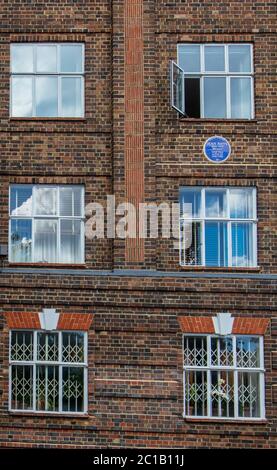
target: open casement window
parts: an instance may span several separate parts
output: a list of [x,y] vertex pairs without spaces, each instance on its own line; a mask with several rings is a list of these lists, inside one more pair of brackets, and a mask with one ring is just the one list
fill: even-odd
[[234,335],[221,337],[209,335],[184,335],[184,416],[197,418],[244,419],[265,419],[264,397],[263,338],[258,336],[244,336]]
[[178,64],[171,63],[171,87],[172,93],[171,106],[184,116],[194,118],[239,119],[254,119],[253,51],[251,44],[178,44]]
[[85,413],[87,409],[87,333],[70,331],[49,332],[39,331],[15,330],[10,332],[10,393],[9,408],[13,411],[31,411],[39,413]]

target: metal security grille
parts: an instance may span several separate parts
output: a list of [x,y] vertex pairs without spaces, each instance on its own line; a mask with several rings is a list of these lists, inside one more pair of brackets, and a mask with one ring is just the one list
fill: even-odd
[[264,406],[264,379],[263,356],[263,338],[251,336],[230,336],[222,337],[194,335],[195,336],[184,336],[184,415],[191,417],[212,417],[228,419],[261,419],[265,417]]
[[87,334],[83,332],[52,332],[30,331],[11,331],[10,336],[10,409],[20,411],[71,413],[84,413],[87,409]]

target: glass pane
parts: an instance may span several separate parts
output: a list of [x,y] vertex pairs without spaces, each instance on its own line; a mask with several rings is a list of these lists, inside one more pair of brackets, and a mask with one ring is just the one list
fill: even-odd
[[229,189],[230,201],[230,218],[241,218],[245,219],[254,217],[253,198],[253,189],[243,189],[240,188],[236,189]]
[[56,333],[44,333],[38,332],[37,337],[37,359],[40,361],[58,361],[59,357],[58,352],[58,334]]
[[250,73],[251,71],[251,50],[250,45],[230,45],[229,48],[229,71],[232,72],[243,72]]
[[36,116],[43,117],[57,117],[58,113],[58,81],[56,77],[49,77],[43,76],[41,77],[36,77]]
[[17,219],[11,220],[10,251],[10,261],[13,262],[23,263],[25,262],[27,263],[32,261],[32,220],[25,219],[15,220]]
[[63,340],[62,349],[62,362],[73,362],[77,363],[80,362],[84,362],[84,333],[68,332],[70,333],[62,333]]
[[57,258],[57,221],[53,220],[35,220],[34,249],[34,261],[44,263],[54,263],[58,261]]
[[227,224],[219,222],[205,222],[205,245],[206,261],[205,266],[211,266],[220,267],[228,265],[228,255],[227,232]]
[[205,192],[205,211],[206,217],[222,218],[227,216],[226,190],[222,189],[216,190],[210,190],[206,189]]
[[17,77],[13,76],[11,81],[12,91],[12,109],[11,113],[13,117],[32,117],[32,106],[33,102],[32,95],[32,77]]
[[214,46],[210,45],[212,46],[205,46],[204,48],[205,64],[205,71],[217,72],[218,71],[225,71],[225,50],[224,46]]
[[238,372],[238,405],[239,409],[238,412],[240,417],[249,418],[259,418],[261,413],[260,408],[260,403],[259,380],[259,373]]
[[251,78],[247,78],[231,78],[231,118],[251,119]]
[[12,73],[31,73],[34,71],[33,60],[33,46],[24,44],[12,44],[11,47],[11,69]]
[[200,46],[198,45],[180,45],[178,49],[178,65],[186,72],[200,72]]
[[237,367],[246,368],[261,367],[260,360],[259,338],[251,337],[237,337],[236,341],[237,363]]
[[17,410],[31,410],[33,407],[33,366],[23,366],[15,365],[12,366],[11,379],[11,408]]
[[184,337],[184,362],[185,366],[207,367],[207,337],[193,337],[187,336],[189,337]]
[[50,72],[57,72],[57,47],[53,45],[37,45],[37,72],[41,73]]
[[232,223],[231,232],[232,230],[232,266],[238,266],[244,267],[253,266],[253,225],[250,223]]
[[82,188],[78,187],[61,187],[60,190],[60,216],[82,216]]
[[188,416],[207,416],[207,373],[203,371],[186,371],[185,376],[185,414]]
[[209,118],[226,118],[226,79],[222,77],[204,77],[204,117]]
[[11,336],[11,351],[10,356],[12,361],[33,361],[33,333],[26,331],[12,331]]
[[63,77],[61,84],[61,91],[62,97],[61,95],[62,107],[62,116],[67,117],[79,117],[83,116],[82,103],[82,78],[73,78]]
[[174,63],[172,63],[171,78],[171,84],[172,90],[171,103],[172,107],[176,109],[178,112],[183,114],[185,112],[184,105],[184,78],[183,71]]
[[233,366],[233,343],[232,338],[225,337],[223,338],[211,338],[211,364],[215,366]]
[[13,216],[32,216],[32,186],[21,186],[12,186],[10,192],[10,214]]
[[181,216],[189,219],[192,218],[200,218],[201,214],[201,189],[191,188],[181,188],[180,193]]
[[202,265],[201,248],[201,234],[202,232],[201,227],[202,227],[200,222],[185,221],[181,221],[181,243],[183,254],[182,252],[182,257],[184,257],[184,265]]
[[38,411],[59,411],[59,370],[58,366],[37,366],[36,373],[37,373],[36,388],[36,406]]
[[63,72],[75,73],[78,72],[82,73],[83,71],[82,56],[82,45],[61,45],[60,50],[60,59],[61,63],[60,66],[60,71]]
[[211,412],[212,416],[217,417],[234,417],[234,373],[225,371],[211,371]]
[[57,215],[57,188],[49,187],[45,187],[35,187],[35,215]]
[[61,220],[60,225],[60,233],[61,238],[60,241],[60,262],[67,263],[78,263],[82,262],[82,252],[81,229],[81,220]]
[[80,367],[63,367],[62,378],[62,410],[67,412],[80,412],[84,411],[84,369]]

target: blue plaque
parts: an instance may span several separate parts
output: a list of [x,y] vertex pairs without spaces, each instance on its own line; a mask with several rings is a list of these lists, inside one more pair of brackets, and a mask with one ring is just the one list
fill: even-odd
[[213,136],[206,140],[203,150],[205,155],[208,160],[214,163],[221,163],[226,161],[229,157],[231,153],[231,147],[229,143],[224,137],[218,136]]

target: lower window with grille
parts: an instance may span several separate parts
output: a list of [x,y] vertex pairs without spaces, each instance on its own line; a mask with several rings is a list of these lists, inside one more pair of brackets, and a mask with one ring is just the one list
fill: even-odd
[[10,410],[54,413],[85,413],[87,409],[87,333],[69,331],[49,332],[37,331],[17,330],[10,332]]
[[231,336],[221,337],[197,335],[185,335],[184,340],[184,417],[235,419],[264,419],[265,415],[264,404],[264,376],[263,353],[263,338],[256,336]]

